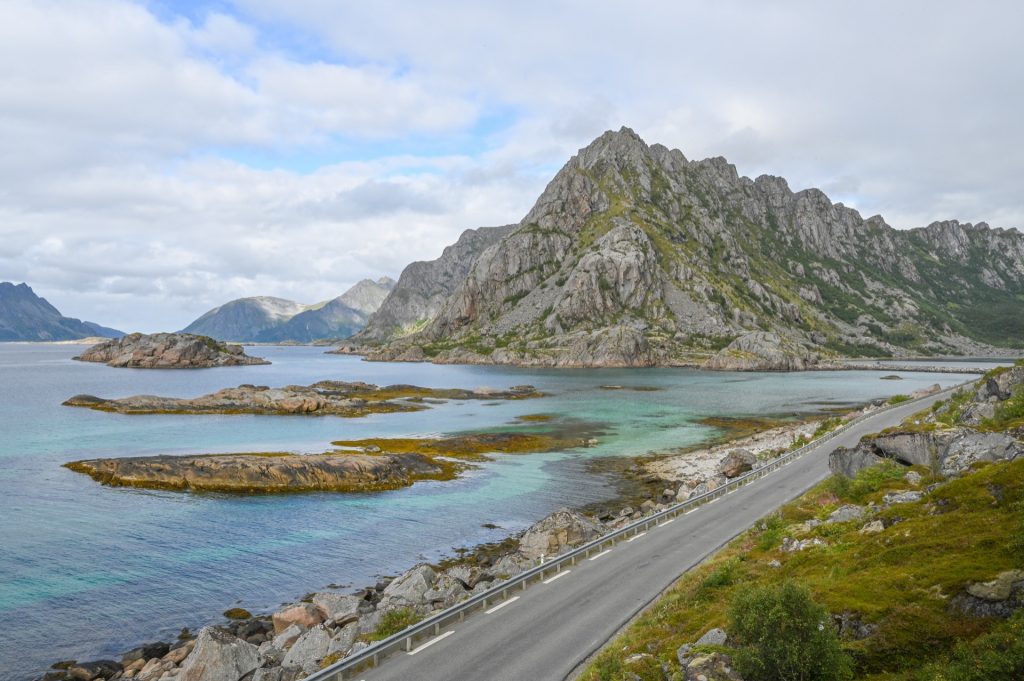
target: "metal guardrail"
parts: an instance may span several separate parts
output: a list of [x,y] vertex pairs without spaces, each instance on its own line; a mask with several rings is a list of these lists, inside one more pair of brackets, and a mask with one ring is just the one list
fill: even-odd
[[468,613],[476,609],[487,610],[490,605],[505,600],[510,592],[516,589],[525,590],[531,581],[543,581],[550,572],[559,573],[565,565],[575,565],[577,560],[590,557],[592,553],[601,551],[608,545],[647,530],[664,520],[672,518],[705,504],[776,471],[804,454],[841,435],[856,425],[885,412],[920,402],[956,390],[973,381],[968,381],[933,394],[887,406],[856,418],[815,440],[704,494],[691,498],[636,521],[497,584],[486,591],[466,599],[307,677],[305,681],[342,681],[348,672],[358,670],[368,665],[377,666],[383,657],[395,651],[411,651],[414,643],[440,634],[441,628],[450,623],[463,621]]

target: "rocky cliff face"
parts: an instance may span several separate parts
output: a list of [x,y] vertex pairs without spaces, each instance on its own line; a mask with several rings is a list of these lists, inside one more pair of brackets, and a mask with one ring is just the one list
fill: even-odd
[[405,268],[390,294],[370,318],[366,326],[353,340],[360,342],[382,342],[410,334],[434,318],[446,300],[464,280],[475,259],[486,249],[511,232],[516,225],[465,230],[455,244],[446,248],[437,260],[413,262]]
[[396,283],[388,277],[383,277],[375,281],[367,279],[360,281],[339,297],[318,305],[306,305],[284,299],[269,297],[254,297],[235,300],[207,312],[187,327],[184,332],[205,335],[221,340],[245,342],[311,342],[317,340],[349,337],[364,327],[371,314],[379,308]]
[[862,469],[884,461],[893,461],[908,466],[925,466],[936,474],[948,477],[960,475],[980,461],[1013,460],[1024,455],[1024,363],[1019,362],[1015,367],[994,370],[973,385],[961,389],[949,399],[939,403],[927,415],[916,415],[902,425],[879,434],[865,437],[853,448],[839,448],[830,454],[829,466],[833,474],[853,477]]
[[[947,222],[905,232],[893,229],[877,216],[866,219],[815,189],[792,192],[783,178],[763,176],[751,181],[721,157],[689,162],[680,151],[647,144],[627,128],[603,135],[573,157],[548,186],[528,215],[490,247],[470,250],[448,268],[467,272],[446,296],[440,288],[411,315],[386,321],[385,312],[403,287],[403,281],[357,340],[369,343],[390,340],[369,354],[374,358],[554,365],[602,365],[703,364],[713,368],[805,368],[821,355],[903,355],[992,352],[992,345],[1020,345],[1024,324],[1024,238],[1018,231]],[[410,278],[401,295],[412,299],[420,289]]]
[[91,337],[106,337],[111,338],[121,336],[122,332],[93,323],[63,316],[58,310],[45,299],[37,296],[27,284],[15,285],[9,282],[0,282],[0,341],[55,341],[76,340]]
[[247,355],[240,346],[221,343],[209,337],[182,333],[143,334],[135,333],[92,346],[74,360],[104,363],[112,367],[158,369],[184,369],[271,364],[263,359]]

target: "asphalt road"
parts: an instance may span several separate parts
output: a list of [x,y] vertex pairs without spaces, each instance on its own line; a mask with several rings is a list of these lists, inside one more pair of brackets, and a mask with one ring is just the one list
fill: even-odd
[[828,476],[828,454],[838,446],[852,446],[863,436],[897,424],[906,417],[929,406],[940,396],[881,413],[763,478],[648,531],[645,535],[616,544],[609,551],[577,563],[552,581],[530,585],[526,591],[514,591],[500,608],[469,616],[464,622],[442,629],[440,636],[423,642],[412,653],[398,652],[384,659],[378,668],[367,670],[353,678],[372,681],[561,681],[580,673],[588,659],[636,615],[682,575],[752,524]]

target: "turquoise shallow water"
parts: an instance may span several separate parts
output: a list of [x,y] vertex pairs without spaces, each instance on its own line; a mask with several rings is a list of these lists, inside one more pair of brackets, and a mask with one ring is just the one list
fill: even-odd
[[[905,373],[903,382],[878,380],[883,373],[862,371],[789,374],[720,374],[678,369],[620,370],[555,370],[369,363],[307,347],[259,347],[250,353],[268,357],[273,365],[194,371],[125,370],[71,361],[77,347],[0,344],[0,614],[8,626],[0,641],[0,679],[31,678],[56,659],[113,657],[136,643],[175,636],[181,626],[199,627],[235,604],[260,612],[330,583],[362,585],[380,574],[395,574],[418,560],[450,555],[455,548],[496,540],[528,525],[559,506],[584,504],[613,496],[614,484],[586,468],[589,457],[639,454],[704,441],[715,431],[695,422],[702,417],[801,413],[910,391],[937,382],[946,386],[966,379],[962,375]],[[107,488],[59,466],[68,460],[104,456],[232,451],[322,451],[332,439],[432,434],[508,425],[519,415],[540,412],[604,423],[598,447],[539,455],[499,457],[453,482],[422,482],[410,488],[372,495],[325,494],[246,498]],[[59,406],[66,397],[83,392],[109,397],[146,393],[189,397],[244,383],[274,385],[305,384],[325,379],[414,384],[435,387],[503,387],[530,382],[551,395],[543,399],[503,403],[453,402],[419,413],[378,415],[362,419],[249,416],[121,416]],[[600,390],[606,384],[659,387],[657,392]],[[484,529],[482,523],[495,523],[503,529]]]

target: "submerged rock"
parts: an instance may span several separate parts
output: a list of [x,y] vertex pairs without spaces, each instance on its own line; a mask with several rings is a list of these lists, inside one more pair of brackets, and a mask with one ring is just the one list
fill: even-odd
[[205,368],[214,367],[271,364],[266,360],[246,355],[241,346],[227,344],[205,336],[181,333],[138,334],[134,333],[93,346],[74,359],[82,361],[104,363],[113,367],[140,368]]

